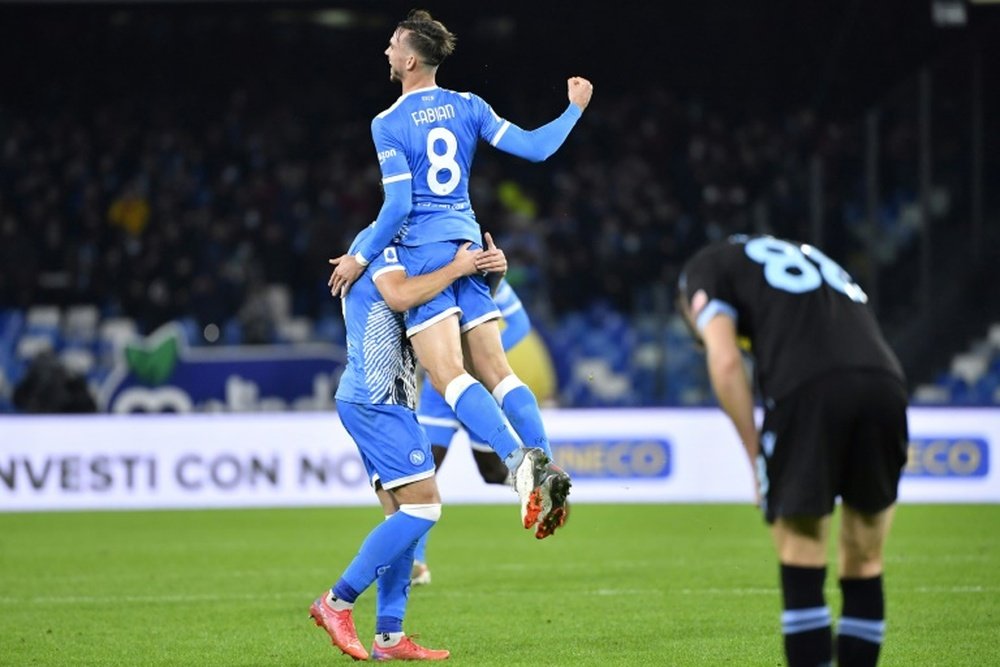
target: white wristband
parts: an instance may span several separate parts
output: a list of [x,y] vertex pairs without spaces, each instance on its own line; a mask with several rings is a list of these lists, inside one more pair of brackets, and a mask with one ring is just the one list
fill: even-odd
[[354,256],[357,261],[361,266],[366,267],[370,262],[364,258],[361,252],[357,252]]

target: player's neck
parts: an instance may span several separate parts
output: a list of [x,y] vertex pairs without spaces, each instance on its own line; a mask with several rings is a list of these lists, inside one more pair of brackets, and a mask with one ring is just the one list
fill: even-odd
[[402,94],[405,95],[412,91],[436,86],[436,81],[434,73],[421,75],[414,74],[401,82],[402,86]]

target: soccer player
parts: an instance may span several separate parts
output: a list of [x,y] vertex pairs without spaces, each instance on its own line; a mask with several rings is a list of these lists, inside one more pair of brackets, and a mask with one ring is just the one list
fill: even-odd
[[[450,445],[455,435],[462,426],[442,396],[435,390],[430,382],[424,382],[417,410],[418,420],[431,441],[436,470],[440,468],[448,453]],[[529,334],[531,326],[529,317],[516,293],[505,280],[501,280],[493,299],[503,318],[505,326],[501,334],[502,347],[506,353]],[[511,480],[510,471],[488,444],[479,442],[470,433],[470,446],[481,477],[488,484],[508,484]],[[411,585],[425,585],[431,583],[431,576],[426,557],[427,544],[429,532],[418,540],[411,577]]]
[[[372,234],[353,252],[338,258],[330,286],[342,296],[370,262],[393,240],[400,245],[400,257],[411,276],[427,273],[449,261],[457,246],[467,241],[478,244],[482,235],[468,196],[469,171],[479,139],[506,152],[537,162],[546,159],[561,145],[592,98],[592,85],[585,78],[568,78],[568,107],[558,118],[533,131],[526,131],[498,116],[484,100],[473,94],[439,88],[436,82],[437,67],[454,50],[455,36],[426,11],[416,10],[396,26],[385,53],[389,61],[390,80],[401,83],[402,97],[373,119],[371,129],[386,195]],[[532,457],[532,478],[514,478],[521,503],[522,524],[528,529],[537,524],[536,538],[550,536],[565,520],[570,477],[551,464],[548,440],[534,394],[512,371],[504,353],[488,286],[481,276],[470,276],[406,315],[406,332],[433,385],[475,437],[491,445],[511,471],[517,469],[522,455]],[[496,445],[495,435],[506,430],[506,422],[485,404],[495,400],[528,449],[507,451]]]
[[[428,274],[407,278],[395,247],[387,247],[342,302],[347,330],[348,361],[336,393],[338,415],[357,447],[387,518],[370,532],[351,563],[328,593],[312,602],[310,614],[317,624],[325,629],[338,649],[358,660],[370,657],[357,635],[352,612],[357,597],[377,580],[376,635],[371,656],[377,660],[400,659],[440,660],[449,657],[449,651],[424,648],[405,635],[402,628],[409,592],[409,581],[416,542],[441,516],[441,502],[434,476],[435,470],[429,442],[415,415],[416,385],[414,352],[405,340],[401,311],[428,300],[459,277],[485,271],[506,271],[506,263],[501,250],[470,251],[466,242],[445,266]],[[352,245],[357,246],[373,231],[370,227],[361,232]]]
[[[721,406],[732,421],[755,470],[760,505],[770,526],[779,561],[783,604],[781,622],[786,657],[792,667],[832,664],[831,612],[824,599],[827,537],[836,496],[841,498],[838,574],[843,603],[835,647],[839,666],[876,665],[885,629],[882,552],[891,521],[908,442],[906,386],[901,366],[881,334],[864,292],[836,262],[814,247],[771,237],[739,237],[705,246],[684,266],[679,285],[679,309],[698,340],[704,344],[710,381]],[[743,337],[749,343],[765,411],[760,436],[755,428],[752,390],[745,373],[740,347]]]

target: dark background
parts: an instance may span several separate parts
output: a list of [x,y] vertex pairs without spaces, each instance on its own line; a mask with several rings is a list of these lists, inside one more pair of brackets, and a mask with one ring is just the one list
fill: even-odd
[[[820,243],[866,285],[914,383],[931,378],[1000,315],[993,276],[1000,209],[1000,102],[1000,5],[965,5],[965,25],[939,26],[929,0],[705,2],[503,3],[441,2],[423,5],[459,35],[458,49],[438,73],[441,86],[480,93],[504,116],[529,129],[548,120],[565,107],[565,77],[583,75],[595,83],[595,100],[565,148],[543,165],[528,165],[484,149],[479,155],[472,198],[481,219],[510,248],[512,278],[540,326],[557,331],[571,314],[605,307],[629,317],[670,315],[669,297],[679,263],[703,242],[729,232],[766,231]],[[377,213],[380,198],[368,132],[369,119],[398,96],[381,50],[412,2],[11,3],[0,5],[0,215],[0,307],[26,308],[38,303],[98,302],[104,316],[129,314],[148,332],[169,319],[192,316],[200,325],[231,320],[247,309],[260,285],[276,281],[292,286],[295,312],[319,319],[337,311],[324,290],[327,258],[341,253],[354,233]],[[920,199],[920,72],[930,81],[932,180],[945,198],[926,235],[907,230],[905,208]],[[879,112],[879,188],[887,242],[877,246],[864,238],[865,114]],[[152,205],[147,224],[136,233],[106,225],[112,205],[134,189]],[[984,154],[981,227],[974,228],[973,121],[977,97],[983,126],[977,138]],[[822,225],[813,226],[809,168],[822,161]],[[740,195],[721,207],[708,201],[715,189]],[[707,167],[692,156],[699,145],[717,157]],[[535,205],[527,227],[518,218],[524,198]],[[496,184],[514,182],[514,204]],[[744,160],[750,145],[752,166],[729,167]]]

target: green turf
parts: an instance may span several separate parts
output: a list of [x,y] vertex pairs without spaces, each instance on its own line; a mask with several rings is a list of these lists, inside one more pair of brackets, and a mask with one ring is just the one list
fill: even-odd
[[[452,665],[781,665],[777,572],[768,537],[754,509],[740,506],[609,506],[580,504],[566,529],[542,542],[517,526],[517,507],[447,507],[430,545],[433,585],[413,590],[406,628],[429,645],[453,650]],[[306,617],[309,602],[335,579],[381,514],[372,509],[311,509],[242,511],[0,514],[0,665],[293,665],[350,664]],[[1000,617],[1000,506],[902,506],[887,552],[888,637],[882,665],[997,665]],[[356,615],[362,639],[369,641],[373,625],[372,590],[360,599]],[[835,612],[839,605],[835,578],[830,576],[826,592]]]

